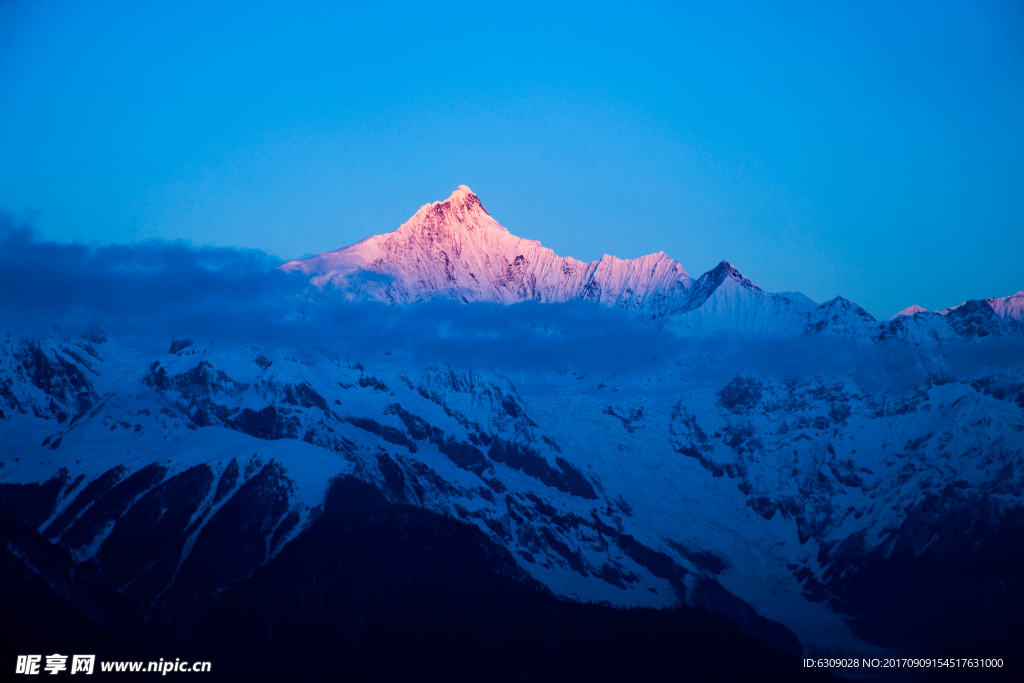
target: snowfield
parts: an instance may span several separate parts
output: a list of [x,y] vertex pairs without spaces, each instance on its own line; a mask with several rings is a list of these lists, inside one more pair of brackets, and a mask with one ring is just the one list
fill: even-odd
[[[695,280],[665,254],[582,263],[510,234],[487,214],[478,198],[463,185],[446,201],[427,205],[397,231],[282,267],[313,282],[305,315],[370,300],[396,305],[395,319],[437,337],[430,353],[414,349],[397,333],[391,346],[355,357],[340,325],[337,345],[162,339],[102,329],[81,335],[29,335],[11,328],[0,341],[0,500],[81,563],[93,563],[123,592],[155,611],[173,597],[175,583],[204,571],[212,590],[224,590],[266,564],[318,517],[330,482],[349,475],[374,485],[392,501],[433,510],[476,527],[512,555],[520,568],[559,596],[622,606],[690,604],[717,612],[772,643],[794,636],[807,652],[865,652],[974,642],[1009,628],[1022,599],[1006,559],[1019,554],[1024,442],[1024,295],[970,302],[937,314],[914,306],[883,322],[841,297],[819,305],[797,292],[765,293],[726,262]],[[454,299],[488,317],[488,336],[478,339],[423,314],[438,299]],[[218,555],[212,532],[240,510],[247,544]],[[657,346],[617,342],[617,331],[645,325]],[[518,349],[551,349],[551,363],[530,351],[522,361],[492,362]],[[602,354],[574,345],[582,329],[602,346]],[[943,617],[921,607],[941,605]]]

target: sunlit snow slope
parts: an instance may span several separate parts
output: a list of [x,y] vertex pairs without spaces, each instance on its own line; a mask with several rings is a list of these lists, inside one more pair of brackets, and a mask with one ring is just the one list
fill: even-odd
[[692,281],[681,265],[661,252],[628,261],[605,255],[601,260],[586,264],[570,257],[560,257],[536,241],[518,238],[495,221],[468,187],[461,185],[447,200],[425,205],[395,232],[371,237],[351,246],[303,260],[288,262],[283,268],[307,273],[319,287],[329,283],[352,293],[394,303],[410,303],[442,296],[468,301],[512,303],[530,300],[549,302],[591,300],[630,310],[659,310],[672,307],[684,299]]

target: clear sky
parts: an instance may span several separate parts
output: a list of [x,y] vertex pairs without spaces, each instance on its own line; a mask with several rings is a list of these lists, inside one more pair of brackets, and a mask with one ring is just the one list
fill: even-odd
[[694,278],[724,258],[769,291],[800,290],[820,302],[841,293],[882,318],[914,303],[934,309],[1024,289],[1024,2],[700,2],[663,4],[377,3],[56,2],[11,0],[0,3],[0,209],[33,224],[46,239],[104,244],[162,238],[210,245],[257,248],[287,259],[345,246],[372,234],[394,230],[422,204],[445,198],[460,184],[470,185],[494,217],[513,232],[580,259],[593,260],[608,252],[625,259],[660,250],[681,261]]

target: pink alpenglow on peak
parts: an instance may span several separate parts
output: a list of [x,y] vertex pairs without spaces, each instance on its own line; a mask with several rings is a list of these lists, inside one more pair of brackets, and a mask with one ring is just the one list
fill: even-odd
[[913,316],[919,313],[926,313],[927,309],[921,306],[917,305],[913,305],[899,312],[893,316],[893,319],[897,318],[901,316]]
[[[315,287],[331,290],[350,300],[370,300],[402,305],[442,298],[468,303],[488,302],[508,305],[528,301],[547,303],[587,301],[618,309],[682,335],[710,335],[724,332],[755,336],[787,337],[808,334],[835,334],[866,341],[878,338],[879,321],[855,304],[839,296],[820,305],[798,292],[773,293],[762,290],[725,260],[694,281],[680,263],[660,251],[630,260],[608,255],[589,263],[558,255],[537,241],[514,236],[488,213],[477,196],[462,184],[445,200],[426,204],[394,232],[373,236],[347,247],[283,264],[282,270],[304,273]],[[1024,320],[1024,291],[1000,299],[974,300],[936,313],[946,316],[957,311],[943,333],[962,335],[982,324],[987,334],[1002,334],[1000,318],[1016,327]],[[941,323],[916,304],[892,316],[901,335]],[[980,313],[998,323],[994,326],[974,319]]]
[[[1024,320],[1024,291],[1020,291],[1015,294],[1006,297],[998,298],[990,298],[982,301],[990,306],[994,314],[999,318],[1020,321]],[[966,301],[958,305],[952,306],[938,313],[946,315],[972,302]]]
[[1016,321],[1020,321],[1024,320],[1024,291],[1019,291],[1015,294],[1001,298],[991,298],[986,301],[992,308],[996,315],[1001,318],[1008,318]]
[[517,237],[493,219],[470,189],[463,184],[446,200],[424,205],[395,232],[371,237],[348,247],[282,265],[283,270],[303,272],[316,287],[334,286],[351,299],[371,299],[397,304],[415,303],[439,297],[469,302],[517,303],[524,301],[555,302],[590,300],[648,315],[682,305],[692,281],[682,265],[661,252],[626,261],[609,255],[590,263],[559,256],[536,241]]

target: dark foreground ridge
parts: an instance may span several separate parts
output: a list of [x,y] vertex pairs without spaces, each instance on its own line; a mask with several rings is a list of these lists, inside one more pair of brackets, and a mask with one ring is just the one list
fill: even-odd
[[275,681],[288,680],[612,681],[667,680],[831,680],[826,674],[801,669],[797,655],[779,652],[720,616],[692,608],[626,610],[560,600],[521,571],[506,550],[494,544],[478,529],[420,508],[389,503],[375,487],[346,476],[332,483],[321,516],[265,566],[217,596],[204,593],[201,576],[180,578],[146,616],[140,604],[112,587],[90,564],[76,565],[63,547],[51,544],[7,510],[0,511],[0,664],[8,674],[18,654],[96,653],[99,659],[154,660],[164,657],[212,661],[213,669],[203,680]]

